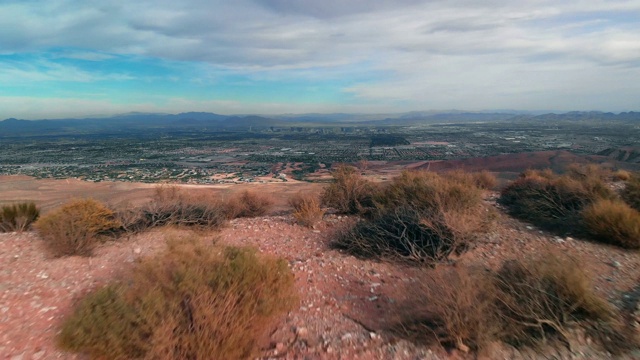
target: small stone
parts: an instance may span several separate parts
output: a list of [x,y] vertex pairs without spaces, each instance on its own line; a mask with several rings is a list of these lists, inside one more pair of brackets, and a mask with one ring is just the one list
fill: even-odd
[[374,332],[370,332],[369,334],[371,339],[377,339],[378,337],[378,335]]
[[531,226],[527,226],[525,227],[529,230],[533,230],[533,227]]
[[42,350],[32,355],[32,359],[34,360],[38,360],[44,358],[44,357],[46,353],[44,350]]
[[347,333],[345,334],[341,337],[342,342],[343,341],[351,340],[353,337],[354,336],[350,333]]
[[141,254],[142,250],[140,247],[137,247],[133,250],[134,254],[138,255]]
[[281,353],[285,351],[286,347],[283,342],[278,342],[275,347],[275,349],[277,353]]
[[611,264],[611,266],[615,268],[619,268],[621,267],[621,263],[617,261],[612,261]]
[[296,329],[296,334],[298,338],[302,340],[306,340],[308,337],[308,329],[305,327],[299,327],[297,328]]
[[460,341],[459,340],[456,346],[457,349],[464,353],[468,353],[470,350],[470,348],[466,345]]

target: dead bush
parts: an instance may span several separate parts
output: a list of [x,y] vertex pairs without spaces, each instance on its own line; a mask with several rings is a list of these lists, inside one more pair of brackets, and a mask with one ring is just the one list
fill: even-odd
[[297,222],[301,225],[309,227],[312,227],[322,220],[325,211],[321,208],[321,202],[319,196],[315,194],[303,193],[299,193],[289,199],[289,204],[293,209],[293,215]]
[[622,201],[604,200],[599,200],[586,208],[582,213],[583,221],[584,225],[591,236],[598,240],[627,248],[635,249],[640,248],[640,213]]
[[33,223],[38,219],[40,212],[34,202],[25,202],[21,203],[7,205],[3,205],[0,209],[0,232],[13,232],[15,231],[20,232],[28,230]]
[[294,278],[285,260],[258,255],[255,250],[246,248],[210,248],[192,241],[171,244],[166,252],[151,258],[144,259],[119,281],[97,290],[82,300],[71,315],[65,319],[57,342],[63,350],[86,353],[93,358],[126,359],[138,358],[159,359],[247,359],[257,356],[257,339],[267,331],[275,318],[295,306],[297,298],[294,292]]
[[[411,286],[409,302],[398,305],[402,320],[395,328],[403,329],[408,338],[420,341],[437,341],[445,347],[455,347],[465,351],[469,349],[481,351],[484,346],[494,341],[504,341],[517,347],[536,346],[547,341],[557,339],[571,345],[570,330],[580,326],[597,339],[610,343],[614,340],[631,339],[619,322],[620,316],[615,308],[594,292],[589,276],[585,273],[580,263],[569,257],[551,251],[528,259],[507,261],[496,271],[474,266],[467,267],[439,268],[424,271],[416,283]],[[618,350],[631,348],[627,345]]]
[[368,258],[385,258],[412,263],[430,263],[444,259],[454,252],[459,253],[463,251],[474,241],[477,236],[488,229],[492,219],[491,213],[482,203],[481,190],[474,185],[471,177],[451,176],[443,176],[427,172],[410,172],[406,171],[380,190],[373,199],[379,210],[338,237],[333,245],[357,256]]
[[581,211],[588,205],[600,199],[615,199],[615,194],[604,182],[597,173],[593,175],[586,175],[576,172],[572,175],[557,176],[549,172],[530,171],[522,174],[520,178],[512,182],[502,191],[499,202],[506,207],[513,216],[529,221],[543,228],[556,231],[577,230],[581,229]]
[[480,351],[489,343],[495,341],[501,337],[503,329],[496,311],[495,288],[492,278],[484,269],[472,267],[442,267],[430,270],[423,270],[418,280],[410,289],[409,303],[401,304],[399,310],[401,321],[395,330],[415,342],[430,344],[435,341],[447,348]]
[[640,174],[634,174],[626,183],[621,195],[622,195],[622,199],[634,209],[640,211]]
[[331,173],[335,181],[325,188],[322,198],[322,203],[327,206],[332,207],[341,213],[350,214],[359,214],[366,213],[375,207],[372,200],[373,196],[376,191],[376,185],[362,177],[355,168],[343,165]]
[[505,262],[495,275],[498,312],[506,330],[503,340],[517,346],[534,345],[554,337],[562,340],[570,344],[569,328],[576,325],[589,326],[590,322],[609,322],[613,320],[615,313],[613,308],[609,303],[594,292],[589,277],[577,261],[569,257],[554,253],[547,253],[539,257]]
[[272,196],[267,194],[254,192],[255,191],[246,190],[240,193],[232,195],[225,203],[227,217],[231,219],[243,217],[256,217],[266,215],[273,205],[274,204],[274,200]]
[[118,229],[122,225],[115,219],[114,212],[98,201],[90,199],[72,201],[53,211],[39,218],[35,225],[38,232],[51,254],[56,257],[75,255],[89,256],[97,245],[105,240],[107,235]]
[[222,226],[226,219],[226,208],[220,199],[214,196],[205,194],[191,194],[174,186],[158,186],[156,190],[152,201],[138,209],[123,209],[116,214],[121,222],[123,230],[127,232],[138,232],[149,228],[168,225],[216,228]]

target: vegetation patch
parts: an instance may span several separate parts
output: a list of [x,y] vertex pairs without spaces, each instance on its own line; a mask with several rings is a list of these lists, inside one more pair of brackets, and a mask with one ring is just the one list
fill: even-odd
[[122,229],[127,232],[138,232],[154,227],[169,225],[197,227],[217,228],[223,225],[226,220],[226,207],[219,198],[200,194],[192,195],[174,186],[158,186],[156,190],[152,201],[139,209],[124,209],[118,212],[118,217],[122,225]]
[[479,351],[493,341],[504,341],[517,347],[536,346],[556,339],[571,347],[572,339],[570,329],[581,328],[599,340],[606,349],[617,353],[639,345],[633,337],[633,331],[623,325],[622,316],[606,300],[595,293],[588,276],[578,262],[566,256],[553,253],[547,253],[534,258],[507,261],[496,271],[475,267],[443,267],[424,271],[423,275],[413,288],[409,304],[402,304],[401,321],[397,328],[404,335],[415,341],[428,342],[435,341],[446,347]]
[[0,209],[0,232],[19,232],[28,230],[33,223],[37,220],[41,212],[33,202],[25,202],[21,203],[7,205],[3,205]]
[[257,355],[259,337],[267,331],[275,318],[295,306],[297,298],[294,292],[294,277],[284,260],[257,255],[255,250],[247,248],[213,248],[202,245],[195,241],[171,242],[167,251],[154,257],[144,259],[119,281],[102,288],[89,295],[78,304],[73,314],[64,321],[58,340],[60,347],[65,350],[84,353],[94,358],[125,359],[150,358],[191,359],[248,359]]
[[502,191],[499,201],[514,216],[532,223],[542,228],[562,233],[568,230],[582,231],[582,210],[595,201],[602,199],[613,199],[617,196],[606,184],[603,178],[602,172],[595,171],[582,171],[575,169],[564,175],[557,175],[548,170],[542,171],[528,171],[522,174],[519,179],[515,180]]
[[39,218],[35,226],[45,245],[52,255],[56,257],[76,255],[89,256],[97,245],[105,240],[107,236],[121,227],[121,223],[116,220],[114,212],[105,205],[93,199],[83,199],[72,201],[53,211]]
[[361,214],[366,213],[375,207],[373,201],[374,195],[378,186],[362,177],[355,168],[343,165],[332,172],[334,182],[327,186],[322,196],[322,203],[327,206],[335,208],[338,212],[346,214]]
[[446,258],[453,253],[460,253],[469,247],[478,235],[488,230],[492,221],[492,214],[482,201],[482,193],[470,177],[457,175],[440,175],[424,171],[416,172],[407,171],[374,194],[373,199],[376,211],[337,238],[333,245],[359,257],[382,259],[386,258],[402,262],[417,263],[432,263]]
[[624,201],[636,210],[640,211],[640,174],[635,174],[626,182],[625,187],[622,193],[622,197]]
[[640,248],[640,212],[632,208],[627,204],[621,201],[607,200],[602,199],[592,204],[585,209],[582,214],[584,225],[591,236],[594,238],[604,242],[608,242],[622,247],[635,249]]
[[325,211],[321,207],[321,200],[317,194],[299,193],[289,199],[289,204],[293,209],[293,215],[297,222],[301,225],[309,227],[312,227],[322,220]]
[[229,218],[254,217],[263,216],[267,214],[271,209],[274,203],[274,200],[272,196],[267,194],[254,192],[256,191],[246,190],[229,198],[225,204],[227,216]]

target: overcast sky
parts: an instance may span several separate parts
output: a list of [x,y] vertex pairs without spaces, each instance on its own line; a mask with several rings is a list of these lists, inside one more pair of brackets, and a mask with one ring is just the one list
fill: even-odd
[[517,0],[454,1],[422,0],[85,0],[0,0],[0,118],[16,117],[25,119],[114,114],[132,111],[157,112],[209,111],[220,113],[387,112],[436,109],[484,110],[488,109],[640,111],[640,0]]

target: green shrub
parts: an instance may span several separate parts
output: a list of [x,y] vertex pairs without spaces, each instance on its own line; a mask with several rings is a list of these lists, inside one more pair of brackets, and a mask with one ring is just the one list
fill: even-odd
[[338,212],[348,214],[359,214],[366,213],[375,207],[372,200],[373,196],[376,191],[376,185],[362,177],[355,168],[343,165],[331,173],[335,181],[325,188],[322,198],[322,203],[327,206],[335,208]]
[[636,249],[640,247],[640,213],[625,203],[620,201],[606,200],[600,200],[587,207],[582,213],[584,225],[591,236],[598,240],[628,248]]
[[24,203],[20,203],[2,206],[0,209],[0,232],[26,231],[39,217],[40,211],[33,202],[26,202]]
[[297,222],[301,225],[309,227],[312,227],[316,224],[321,221],[325,212],[321,207],[321,202],[319,198],[316,194],[300,193],[289,199],[289,203],[293,210],[293,215]]
[[98,201],[90,199],[72,201],[53,211],[39,218],[35,226],[45,245],[54,257],[73,255],[80,255],[87,256],[91,254],[96,245],[104,241],[105,235],[118,229],[122,225],[115,218],[114,212]]
[[256,250],[245,248],[210,248],[193,241],[171,243],[167,251],[154,257],[143,259],[120,281],[95,291],[80,302],[73,314],[65,320],[58,338],[59,345],[66,350],[85,353],[94,358],[124,359],[141,358],[196,359],[245,359],[256,357],[258,339],[267,331],[275,318],[295,306],[297,298],[294,292],[294,278],[285,260],[257,255]]
[[634,174],[626,183],[621,195],[624,201],[636,210],[640,211],[640,174]]

